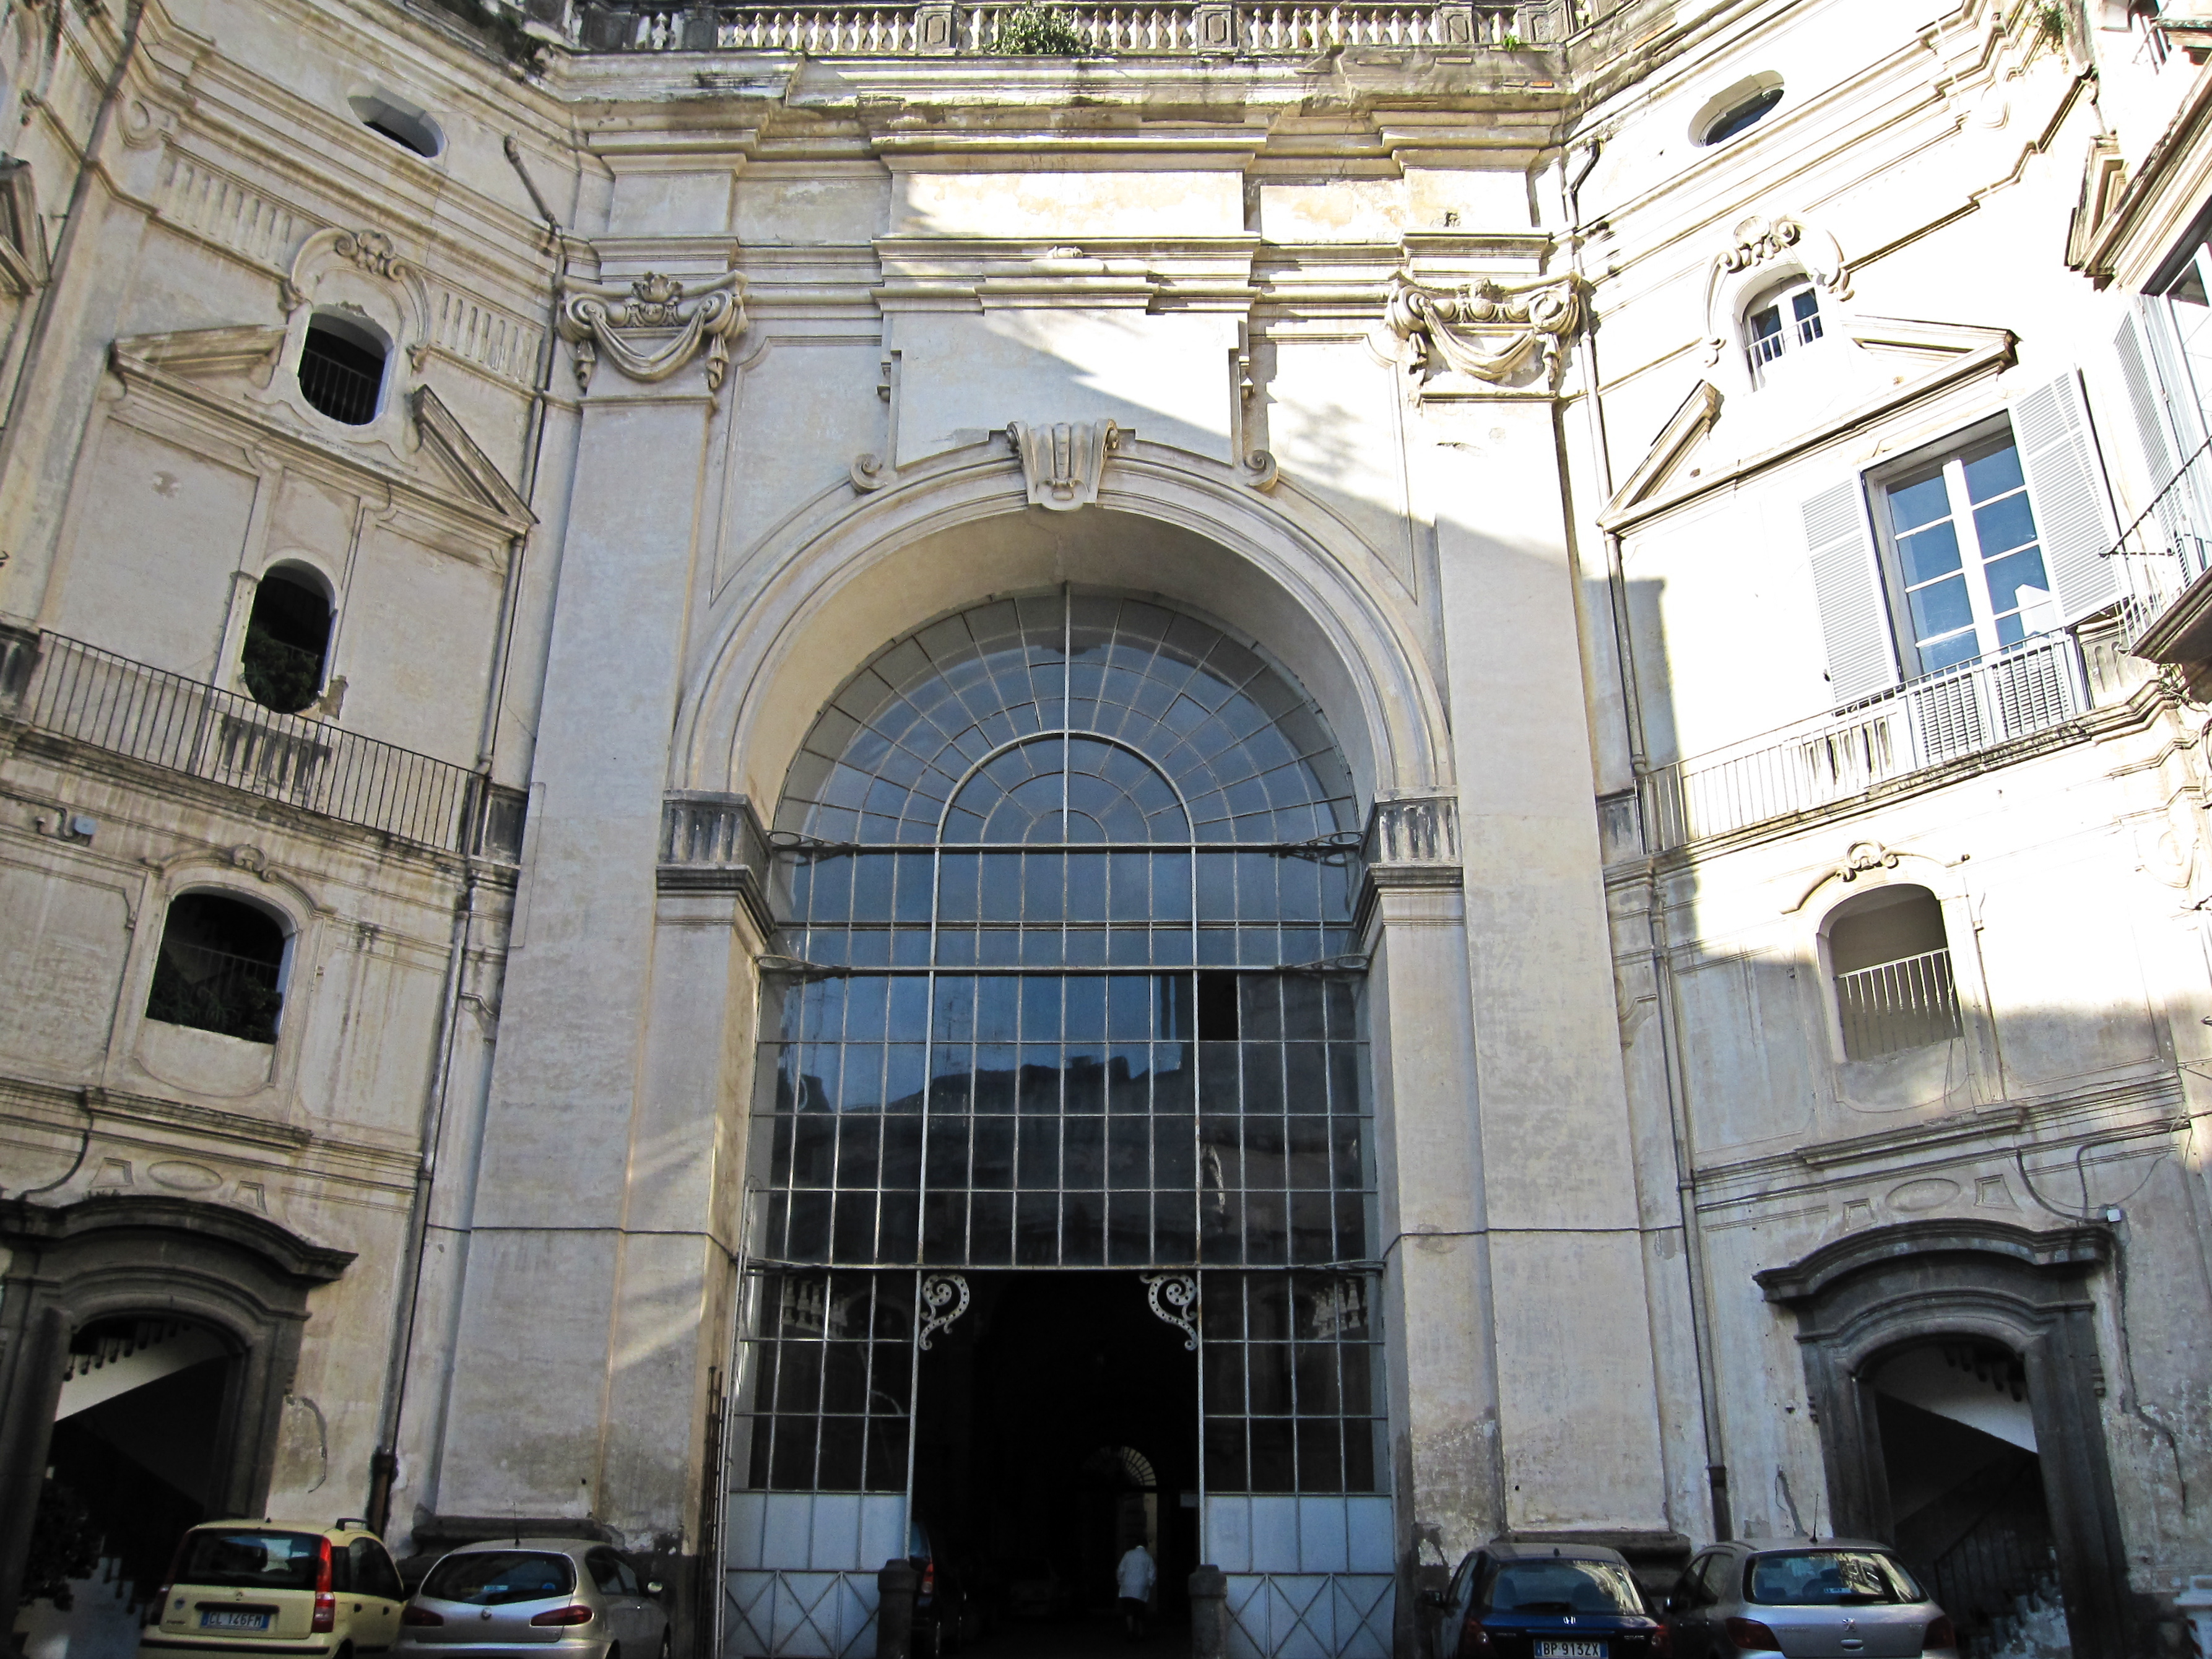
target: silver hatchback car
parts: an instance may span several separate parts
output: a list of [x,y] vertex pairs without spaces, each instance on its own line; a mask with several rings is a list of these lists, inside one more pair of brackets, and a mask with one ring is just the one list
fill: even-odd
[[1665,1622],[1671,1635],[1673,1659],[1759,1659],[1778,1654],[1796,1659],[1956,1659],[1959,1646],[1953,1624],[1888,1548],[1855,1540],[1740,1540],[1714,1545],[1694,1558],[1664,1602]]
[[641,1583],[633,1567],[612,1547],[587,1540],[531,1538],[465,1545],[438,1559],[401,1613],[399,1637],[392,1652],[415,1659],[668,1659],[669,1617],[655,1599],[660,1585]]

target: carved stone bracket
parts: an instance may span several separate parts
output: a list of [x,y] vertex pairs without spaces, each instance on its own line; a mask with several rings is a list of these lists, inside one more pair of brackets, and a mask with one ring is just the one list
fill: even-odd
[[1802,269],[1809,281],[1838,301],[1850,299],[1850,272],[1835,237],[1788,215],[1747,217],[1735,228],[1733,242],[1715,256],[1708,274],[1706,301],[1707,362],[1717,362],[1735,331],[1735,309],[1745,289],[1762,278],[1767,267]]
[[921,1288],[922,1317],[917,1343],[921,1351],[930,1350],[935,1334],[950,1328],[969,1308],[971,1291],[963,1275],[957,1273],[932,1273],[923,1279]]
[[1440,795],[1391,798],[1377,801],[1373,808],[1364,852],[1370,866],[1448,865],[1456,868],[1460,861],[1455,796]]
[[1247,453],[1239,469],[1240,481],[1253,489],[1264,492],[1272,491],[1279,481],[1279,466],[1271,452],[1265,449],[1255,449]]
[[1009,422],[1006,431],[1022,463],[1028,502],[1054,511],[1068,511],[1097,502],[1106,456],[1115,450],[1121,437],[1132,434],[1111,421],[1038,426],[1019,422]]
[[1198,1286],[1194,1276],[1185,1273],[1145,1274],[1149,1306],[1156,1317],[1185,1333],[1185,1351],[1196,1352],[1198,1346],[1198,1328],[1197,1324]]
[[564,278],[556,332],[575,348],[575,372],[580,388],[587,389],[602,351],[629,379],[649,384],[677,374],[704,348],[708,392],[718,392],[727,370],[729,343],[749,325],[742,300],[743,276],[733,271],[696,283],[653,271],[623,284],[605,284]]
[[1901,855],[1877,842],[1868,841],[1853,843],[1838,863],[1819,873],[1794,903],[1785,908],[1784,915],[1801,910],[1823,886],[1832,880],[1847,884],[1855,883],[1860,876],[1897,868]]
[[882,489],[893,481],[896,471],[885,459],[872,452],[864,452],[856,456],[850,467],[850,478],[854,488],[864,494]]
[[1511,285],[1487,279],[1452,291],[1424,288],[1401,272],[1395,276],[1376,345],[1382,356],[1399,363],[1414,391],[1432,374],[1450,371],[1490,385],[1504,385],[1521,376],[1533,361],[1540,358],[1546,385],[1556,388],[1563,366],[1563,343],[1579,324],[1583,310],[1574,277],[1549,277]]

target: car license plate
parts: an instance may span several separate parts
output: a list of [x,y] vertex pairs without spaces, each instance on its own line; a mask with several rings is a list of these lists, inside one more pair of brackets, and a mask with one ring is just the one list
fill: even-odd
[[268,1628],[270,1615],[266,1610],[240,1610],[222,1609],[202,1611],[201,1626],[205,1629],[263,1631]]
[[1534,1659],[1607,1659],[1607,1644],[1601,1641],[1588,1640],[1556,1640],[1539,1639],[1534,1642]]

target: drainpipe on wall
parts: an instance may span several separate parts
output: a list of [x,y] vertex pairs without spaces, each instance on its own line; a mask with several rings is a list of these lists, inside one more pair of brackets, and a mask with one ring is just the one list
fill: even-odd
[[[1697,1221],[1698,1180],[1686,1085],[1680,1069],[1680,1036],[1663,921],[1657,909],[1656,882],[1646,918],[1650,965],[1660,1016],[1658,1022],[1676,1171],[1676,1184],[1714,1538],[1724,1541],[1733,1535],[1724,1440],[1713,1356],[1705,1249]],[[1608,530],[1603,535],[1616,657],[1620,680],[1632,770],[1640,782],[1649,763],[1620,536]],[[1584,413],[1601,489],[1608,501],[1615,486],[1601,405],[1595,333],[1585,331],[1582,359]],[[1600,158],[1601,141],[1592,140],[1582,166],[1565,180],[1569,219],[1573,228],[1571,261],[1577,279],[1587,285],[1583,258],[1586,240],[1578,191]]]
[[[463,976],[476,915],[475,853],[465,848],[470,870],[457,908],[440,1014],[435,1066],[418,1130],[418,1159],[404,1256],[408,1270],[404,1291],[396,1304],[376,1451],[372,1454],[366,1514],[371,1530],[386,1536],[398,1469],[398,1441],[402,1423],[427,1243],[428,1219],[457,1031]],[[530,537],[527,530],[512,538],[479,736],[477,775],[488,792],[511,652],[520,581]],[[526,503],[532,503],[547,423],[546,414],[557,350],[554,323],[559,303],[558,269],[542,339],[516,489]],[[547,227],[547,250],[559,257],[564,233],[525,167],[517,141],[508,135],[502,148]],[[479,796],[477,819],[464,833],[476,834],[489,794]]]

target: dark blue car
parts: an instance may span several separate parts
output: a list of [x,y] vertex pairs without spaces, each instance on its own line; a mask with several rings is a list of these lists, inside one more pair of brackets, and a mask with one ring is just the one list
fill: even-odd
[[1437,1659],[1659,1659],[1668,1652],[1666,1632],[1651,1613],[1623,1556],[1604,1547],[1498,1540],[1469,1554],[1460,1565],[1449,1589],[1431,1601],[1442,1612],[1434,1650]]

